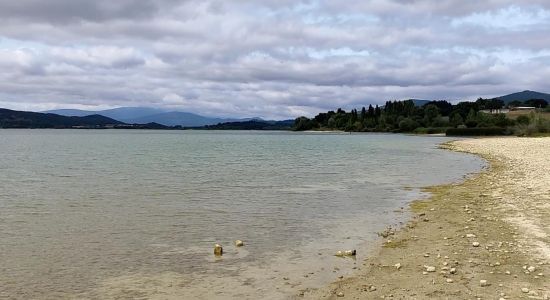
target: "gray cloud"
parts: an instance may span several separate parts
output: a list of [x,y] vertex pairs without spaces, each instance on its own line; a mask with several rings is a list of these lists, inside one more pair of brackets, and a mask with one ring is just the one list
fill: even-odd
[[127,0],[113,1],[53,0],[49,1],[23,0],[0,2],[0,102],[0,106],[38,110],[61,107],[99,108],[118,106],[162,106],[220,116],[260,116],[270,118],[286,118],[341,107],[347,108],[401,98],[473,99],[479,96],[493,96],[525,89],[546,91],[550,65],[550,4],[543,0],[518,1],[399,0],[342,2],[329,0],[307,1],[270,1]]

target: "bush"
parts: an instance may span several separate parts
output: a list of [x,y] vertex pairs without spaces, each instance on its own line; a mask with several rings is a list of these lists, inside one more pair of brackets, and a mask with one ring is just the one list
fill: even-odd
[[[536,114],[532,113],[529,119],[530,123],[524,124],[520,123],[520,124],[514,127],[514,133],[519,136],[532,136],[540,134],[545,134],[550,133],[550,120],[545,119],[542,114]],[[518,122],[519,124],[519,119]]]
[[480,127],[478,128],[449,128],[446,132],[446,136],[491,136],[506,135],[507,133],[506,129],[499,127]]
[[399,129],[404,132],[410,132],[412,131],[420,125],[415,121],[409,118],[405,118],[399,122]]
[[517,117],[516,122],[521,125],[528,125],[530,122],[530,120],[528,116],[525,115],[521,115]]

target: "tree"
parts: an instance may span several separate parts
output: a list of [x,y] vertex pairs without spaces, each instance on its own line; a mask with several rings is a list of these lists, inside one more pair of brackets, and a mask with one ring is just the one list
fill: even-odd
[[470,128],[472,127],[476,127],[478,123],[477,120],[477,116],[476,112],[472,109],[470,109],[465,121],[465,125]]
[[523,103],[521,101],[515,100],[513,101],[512,101],[508,103],[508,107],[517,107],[522,106]]
[[464,120],[461,115],[460,113],[456,112],[450,118],[450,122],[453,127],[457,127],[464,124]]
[[527,106],[530,106],[538,108],[545,108],[548,106],[548,102],[546,100],[542,99],[531,99],[526,101],[523,103]]
[[427,127],[431,126],[432,122],[439,116],[439,111],[438,107],[432,104],[430,104],[425,106],[424,107],[425,115],[424,120],[425,118],[425,124]]
[[419,124],[415,121],[409,118],[405,118],[399,122],[399,129],[404,132],[410,132],[419,127]]

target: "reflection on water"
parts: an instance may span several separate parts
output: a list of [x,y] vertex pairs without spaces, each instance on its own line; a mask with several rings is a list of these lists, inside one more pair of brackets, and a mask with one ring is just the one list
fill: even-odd
[[[0,295],[19,299],[90,298],[224,298],[228,297],[281,299],[299,290],[324,284],[361,265],[353,260],[335,258],[332,254],[338,250],[369,246],[375,238],[375,232],[406,217],[393,211],[418,195],[417,189],[404,189],[458,180],[465,174],[478,170],[482,164],[478,158],[436,149],[446,138],[387,135],[302,134],[265,132],[136,131],[0,130],[0,150],[3,155],[0,161]],[[225,254],[222,259],[213,258],[212,250],[213,243],[223,243]],[[247,246],[237,249],[231,245],[234,239],[243,239]],[[360,252],[357,260],[361,261],[365,254]]]

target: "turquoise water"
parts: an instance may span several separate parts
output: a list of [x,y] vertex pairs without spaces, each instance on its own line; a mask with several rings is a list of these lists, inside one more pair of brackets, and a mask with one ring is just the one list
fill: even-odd
[[[0,280],[0,296],[22,299],[91,298],[156,298],[159,289],[170,290],[184,298],[285,298],[301,289],[318,286],[334,280],[338,274],[351,272],[360,262],[334,258],[333,253],[342,249],[368,249],[375,239],[375,232],[405,219],[406,213],[394,212],[419,195],[418,187],[460,180],[466,174],[478,171],[484,163],[476,157],[437,149],[437,145],[448,138],[397,135],[264,132],[32,130],[0,130]],[[211,252],[215,243],[221,243],[227,252],[222,259],[215,259]],[[231,245],[235,239],[245,240],[246,247],[238,249]],[[358,261],[366,255],[364,250],[359,254]]]

